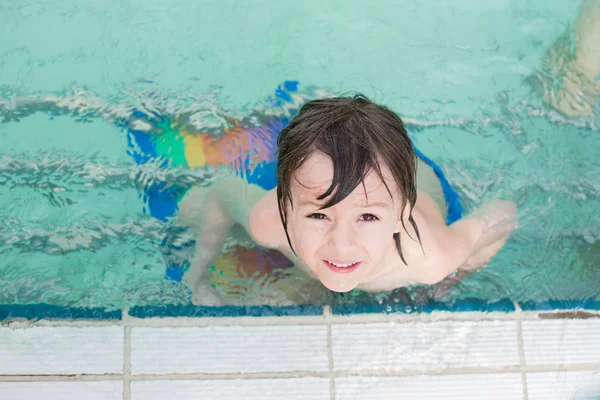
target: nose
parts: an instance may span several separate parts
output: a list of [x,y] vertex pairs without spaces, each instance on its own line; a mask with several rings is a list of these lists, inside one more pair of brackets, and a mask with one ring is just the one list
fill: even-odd
[[356,236],[350,224],[336,223],[330,231],[330,242],[333,248],[335,249],[339,256],[343,256],[351,251],[356,244]]

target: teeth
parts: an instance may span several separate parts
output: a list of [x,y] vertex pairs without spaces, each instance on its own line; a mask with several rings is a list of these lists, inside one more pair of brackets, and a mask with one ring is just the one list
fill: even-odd
[[356,262],[345,264],[340,264],[329,261],[328,262],[338,267],[344,268],[347,267],[351,266],[356,264]]

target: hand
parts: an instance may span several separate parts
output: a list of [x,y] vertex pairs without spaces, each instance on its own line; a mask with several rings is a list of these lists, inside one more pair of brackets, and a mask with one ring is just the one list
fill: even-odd
[[438,283],[428,287],[427,292],[431,299],[435,301],[441,301],[448,296],[452,294],[452,288],[460,283],[469,273],[469,271],[460,270],[452,274],[451,274],[443,280]]
[[208,277],[204,277],[198,281],[194,283],[189,283],[186,281],[186,286],[192,290],[192,298],[191,300],[194,305],[203,306],[221,306],[229,304],[218,292],[210,283]]

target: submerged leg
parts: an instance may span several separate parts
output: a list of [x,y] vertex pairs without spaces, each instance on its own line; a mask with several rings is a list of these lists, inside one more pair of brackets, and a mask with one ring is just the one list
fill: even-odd
[[581,6],[579,14],[572,29],[570,28],[555,42],[546,55],[543,73],[537,73],[529,80],[543,98],[544,102],[554,108],[567,117],[593,116],[595,106],[600,99],[600,0],[584,0]]

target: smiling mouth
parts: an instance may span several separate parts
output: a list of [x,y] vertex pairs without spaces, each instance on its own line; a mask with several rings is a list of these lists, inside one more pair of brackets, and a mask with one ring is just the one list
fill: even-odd
[[335,272],[344,274],[345,273],[349,273],[357,269],[361,262],[346,263],[342,263],[332,262],[327,260],[323,260],[326,266]]

